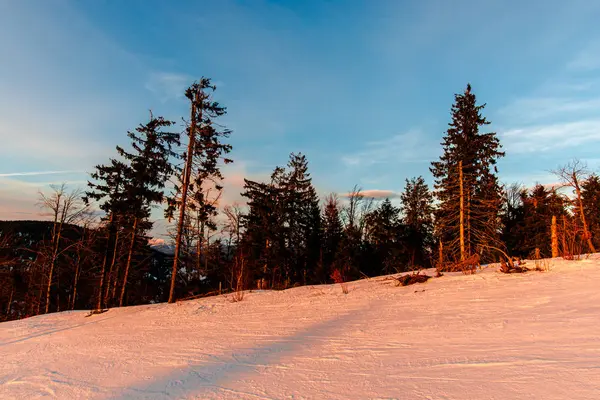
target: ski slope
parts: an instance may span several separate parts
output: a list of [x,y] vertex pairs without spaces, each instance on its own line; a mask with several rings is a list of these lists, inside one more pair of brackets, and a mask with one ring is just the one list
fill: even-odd
[[395,287],[394,282],[383,277],[349,283],[350,292],[345,296],[338,285],[302,287],[279,292],[252,292],[236,303],[226,296],[177,303],[122,308],[86,318],[87,311],[66,312],[0,324],[0,399],[58,398],[65,399],[600,399],[600,255],[579,261],[553,260],[551,272],[532,272],[521,275],[503,275],[490,266],[476,275],[451,274],[409,287]]

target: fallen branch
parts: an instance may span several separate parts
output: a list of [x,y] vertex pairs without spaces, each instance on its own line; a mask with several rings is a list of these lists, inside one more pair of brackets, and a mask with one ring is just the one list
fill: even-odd
[[502,260],[500,264],[500,271],[507,274],[514,273],[523,273],[531,270],[530,269],[521,265],[525,264],[518,258],[513,258],[508,257],[508,261]]
[[417,272],[418,273],[409,274],[394,278],[397,282],[397,286],[406,286],[418,283],[423,283],[430,279],[431,277],[432,276],[425,275],[421,275],[421,274]]

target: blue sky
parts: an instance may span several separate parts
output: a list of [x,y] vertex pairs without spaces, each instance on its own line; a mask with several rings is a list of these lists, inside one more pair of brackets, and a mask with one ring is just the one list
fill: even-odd
[[276,165],[285,164],[290,151],[307,154],[315,184],[321,193],[349,191],[355,183],[367,190],[400,192],[406,178],[423,174],[430,183],[429,162],[438,157],[454,94],[471,84],[501,140],[508,155],[499,165],[502,182],[552,183],[549,170],[575,157],[586,160],[592,169],[600,168],[600,2],[592,1],[258,1],[62,1],[0,0],[0,218],[37,218],[36,193],[52,183],[69,182],[71,186],[83,185],[91,168],[113,156],[115,144],[127,144],[126,131],[147,120],[148,110],[178,120],[188,112],[182,94],[185,87],[200,76],[210,76],[218,86],[216,97],[230,112],[223,121],[232,131],[234,165],[226,169],[226,202],[238,201],[243,177],[264,179]]

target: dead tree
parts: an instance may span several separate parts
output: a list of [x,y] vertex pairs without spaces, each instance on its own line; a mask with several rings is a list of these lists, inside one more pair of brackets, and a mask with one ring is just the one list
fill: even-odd
[[460,222],[459,220],[460,228],[460,257],[461,261],[465,261],[465,246],[464,223],[464,193],[463,170],[463,165],[462,161],[459,161],[458,169],[459,173],[459,185],[460,207]]
[[242,223],[242,219],[244,214],[242,209],[239,205],[235,204],[232,206],[228,206],[223,209],[224,213],[227,218],[225,229],[229,237],[228,242],[228,253],[233,245],[235,248],[235,252],[233,258],[233,263],[230,264],[231,268],[229,272],[229,285],[232,290],[236,290],[236,289],[242,281],[244,263],[241,245]]
[[558,257],[558,243],[557,224],[557,220],[555,215],[552,216],[551,229],[551,240],[552,258],[554,258]]
[[[191,117],[188,132],[188,146],[185,155],[185,165],[182,171],[181,184],[181,195],[179,207],[179,217],[177,222],[177,226],[174,257],[172,271],[171,282],[168,302],[172,304],[175,300],[174,293],[181,247],[183,239],[184,227],[190,182],[191,178],[194,151],[195,147],[196,132],[195,131],[198,125],[197,121],[202,119],[202,109],[199,116],[196,109],[198,101],[191,101]],[[204,97],[201,90],[197,90],[193,95],[196,99]],[[200,100],[201,105],[204,100]]]
[[64,226],[68,224],[76,224],[89,214],[89,208],[84,202],[82,198],[83,192],[79,189],[69,192],[66,188],[66,183],[59,186],[51,186],[52,192],[49,196],[40,192],[40,198],[39,205],[48,211],[47,215],[52,216],[53,222],[53,226],[51,234],[51,251],[48,258],[45,313],[49,313],[51,287],[58,257],[61,251],[61,238]]
[[553,172],[561,181],[563,187],[568,187],[572,189],[576,197],[572,201],[579,215],[583,230],[584,239],[587,241],[588,247],[591,253],[595,253],[595,248],[592,242],[592,237],[586,220],[581,191],[581,183],[586,180],[589,174],[586,164],[576,159],[574,159],[566,165],[559,168]]
[[137,239],[138,229],[138,223],[139,219],[136,215],[134,218],[133,225],[131,229],[131,238],[130,245],[128,251],[127,259],[125,267],[124,276],[119,299],[119,307],[122,307],[123,305],[124,296],[127,284],[133,253]]

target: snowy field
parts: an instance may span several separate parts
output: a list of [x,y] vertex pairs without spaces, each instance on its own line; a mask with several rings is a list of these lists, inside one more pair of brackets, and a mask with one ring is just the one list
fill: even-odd
[[344,296],[339,285],[304,287],[278,292],[252,292],[236,304],[224,296],[178,303],[123,308],[86,318],[86,311],[60,313],[0,324],[0,399],[66,398],[70,399],[600,399],[600,256],[576,262],[553,260],[551,272],[532,272],[522,275],[503,275],[491,267],[473,276],[453,274],[408,287],[394,287],[394,282],[384,277],[349,283],[350,293]]

